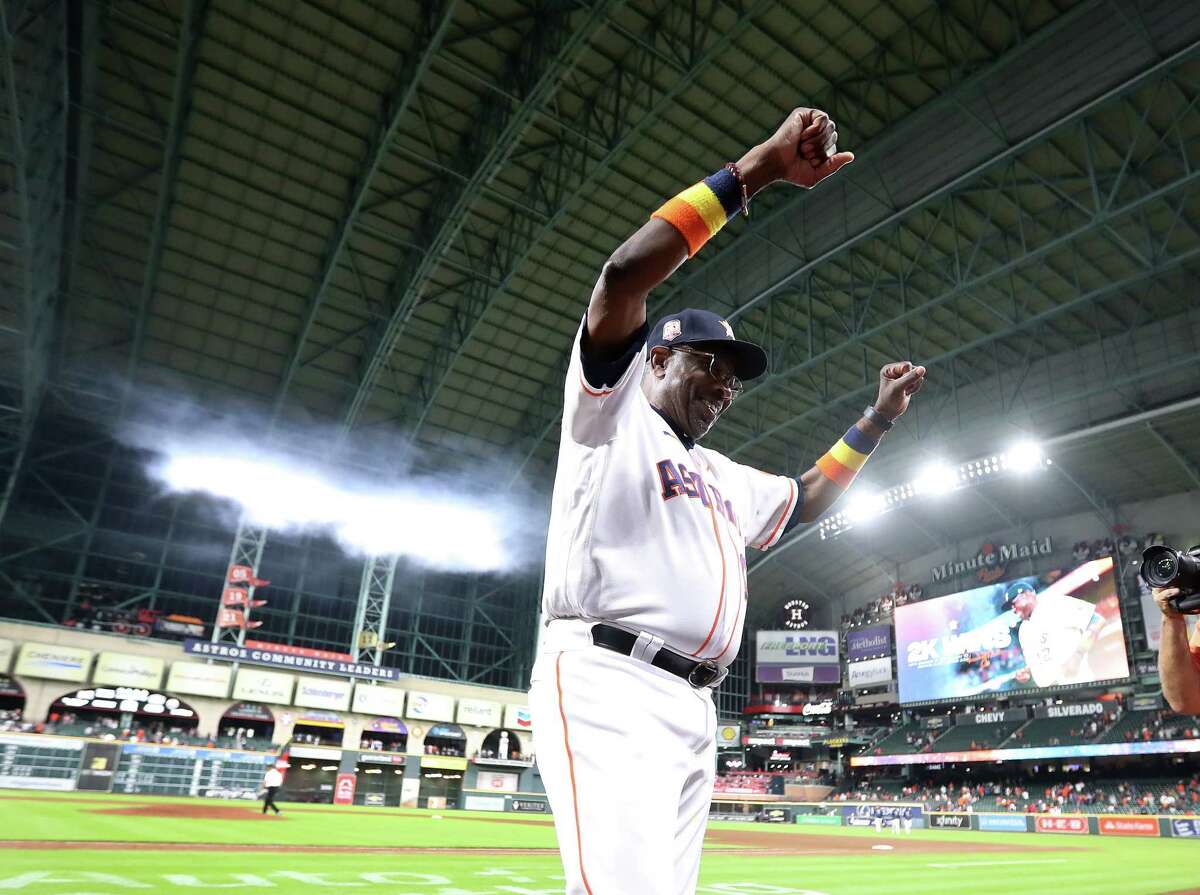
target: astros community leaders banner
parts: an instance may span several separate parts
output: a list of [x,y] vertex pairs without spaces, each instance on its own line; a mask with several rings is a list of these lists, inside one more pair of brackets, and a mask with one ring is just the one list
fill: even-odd
[[250,648],[234,644],[213,642],[190,638],[184,641],[184,650],[188,653],[226,661],[269,666],[299,672],[312,672],[352,677],[391,680],[398,678],[400,673],[397,669],[339,659],[305,655],[297,655],[280,650],[259,648]]
[[895,617],[900,703],[974,696],[978,694],[1091,683],[1127,677],[1129,673],[1111,556],[1087,562],[1061,575],[1033,576],[991,584],[956,594],[897,607]]
[[824,630],[802,630],[798,631],[757,631],[756,636],[756,681],[764,682],[840,683],[840,673],[837,631]]

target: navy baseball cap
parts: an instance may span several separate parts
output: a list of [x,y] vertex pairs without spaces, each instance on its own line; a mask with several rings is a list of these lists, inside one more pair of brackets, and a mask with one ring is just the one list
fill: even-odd
[[660,347],[672,348],[682,345],[693,346],[702,350],[720,350],[733,358],[735,376],[742,380],[754,379],[763,374],[767,366],[767,358],[763,348],[753,343],[737,339],[729,322],[711,311],[692,308],[662,317],[647,334],[647,348]]

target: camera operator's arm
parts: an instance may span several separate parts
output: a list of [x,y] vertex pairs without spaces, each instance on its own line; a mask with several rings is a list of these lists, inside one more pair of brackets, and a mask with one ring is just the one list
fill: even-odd
[[1179,594],[1178,588],[1153,589],[1153,597],[1163,614],[1162,634],[1159,655],[1159,670],[1164,696],[1172,709],[1179,713],[1200,714],[1200,669],[1194,660],[1189,643],[1185,616],[1177,611],[1169,600]]

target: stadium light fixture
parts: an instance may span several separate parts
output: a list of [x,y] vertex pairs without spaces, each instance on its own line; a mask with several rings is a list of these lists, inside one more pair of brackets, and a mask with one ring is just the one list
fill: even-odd
[[922,468],[913,482],[911,488],[914,493],[923,496],[937,496],[947,493],[959,485],[960,475],[957,471],[944,463],[937,461]]
[[848,520],[855,523],[864,523],[882,514],[887,508],[887,501],[884,495],[874,491],[864,490],[851,495],[848,499],[845,515]]
[[1020,473],[1029,472],[1044,466],[1044,457],[1041,447],[1035,442],[1026,440],[1014,444],[1002,457],[1003,466],[1009,470]]
[[822,519],[817,526],[821,540],[832,538],[855,526],[906,504],[916,497],[939,496],[1006,474],[1023,474],[1050,466],[1052,462],[1035,441],[1026,440],[1014,444],[1006,452],[984,455],[955,466],[936,459],[919,471],[915,478],[879,492],[865,491],[848,497],[841,510]]

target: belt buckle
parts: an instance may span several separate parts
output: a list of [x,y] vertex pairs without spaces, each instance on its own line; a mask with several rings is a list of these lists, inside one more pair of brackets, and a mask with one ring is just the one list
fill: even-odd
[[712,659],[707,659],[699,662],[691,669],[686,678],[689,684],[696,688],[701,688],[709,686],[721,676],[721,670],[718,664]]

